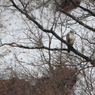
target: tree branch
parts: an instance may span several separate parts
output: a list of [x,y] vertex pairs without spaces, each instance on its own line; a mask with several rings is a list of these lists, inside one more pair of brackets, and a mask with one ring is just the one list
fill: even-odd
[[95,16],[95,13],[94,13],[88,9],[81,6],[77,4],[72,0],[68,0],[71,2],[76,6],[80,8],[89,13],[93,16]]
[[[42,49],[54,51],[57,50],[55,51],[65,50],[63,51],[68,51],[68,49],[62,48],[51,48],[44,46],[36,47],[32,47],[16,44],[18,43],[6,43],[2,44],[2,46],[7,45],[14,47],[17,47],[25,49]],[[78,55],[84,59],[89,62],[94,66],[95,66],[95,61],[88,57],[82,54],[76,50],[75,50],[72,46],[70,51],[74,52],[77,56]]]
[[45,46],[41,46],[37,47],[39,46],[35,47],[31,47],[22,45],[20,45],[16,43],[5,43],[1,45],[3,46],[8,45],[13,47],[17,47],[25,49],[42,49],[54,51],[57,50],[58,51],[63,50],[68,51],[68,50],[64,48],[60,49],[62,48],[49,48]]
[[79,23],[79,24],[92,31],[95,32],[95,28],[93,28],[91,27],[79,20],[74,16],[60,8],[59,9],[59,10],[74,20]]

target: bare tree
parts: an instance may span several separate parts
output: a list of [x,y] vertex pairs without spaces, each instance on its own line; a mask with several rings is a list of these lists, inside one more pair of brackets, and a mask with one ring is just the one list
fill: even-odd
[[[12,55],[11,62],[16,64],[11,66],[16,68],[14,65],[19,63],[22,68],[24,68],[23,72],[27,72],[29,74],[28,75],[32,76],[28,69],[22,66],[24,65],[21,64],[29,64],[27,65],[32,66],[31,69],[33,69],[33,66],[36,67],[38,72],[32,71],[32,74],[35,73],[34,77],[40,76],[44,76],[51,77],[56,74],[54,73],[56,68],[56,71],[58,67],[68,68],[75,69],[76,73],[75,74],[78,78],[77,77],[76,85],[74,86],[72,94],[83,95],[83,94],[87,95],[91,95],[95,94],[94,88],[94,84],[95,84],[94,80],[95,52],[95,40],[95,36],[94,38],[95,33],[94,22],[95,18],[95,14],[94,10],[95,2],[94,0],[44,0],[26,0],[28,1],[22,0],[1,0],[0,8],[1,12],[0,16],[1,16],[0,22],[1,22],[0,26],[1,32],[1,41],[2,43],[1,48],[3,47],[12,52]],[[69,46],[71,47],[70,49],[71,53],[69,55],[67,47],[70,45],[66,40],[66,34],[71,30],[75,31],[76,39],[74,46]],[[4,57],[11,53],[9,52],[4,55],[4,52],[1,52],[1,56]],[[9,36],[9,40],[8,37],[5,36]],[[19,67],[17,64],[16,66]],[[23,58],[21,57],[24,56]],[[6,62],[7,64],[7,59]]]

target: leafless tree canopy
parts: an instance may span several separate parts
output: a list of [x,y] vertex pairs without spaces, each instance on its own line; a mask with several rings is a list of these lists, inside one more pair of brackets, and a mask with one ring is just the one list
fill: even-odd
[[[0,76],[1,79],[2,89],[0,90],[0,95],[1,95],[1,93],[2,92],[6,92],[5,90],[8,88],[7,93],[11,92],[9,90],[13,88],[15,89],[16,83],[22,82],[25,83],[26,88],[24,88],[20,84],[18,88],[21,87],[21,89],[12,90],[14,94],[16,90],[23,93],[17,93],[16,95],[23,95],[21,94],[26,93],[25,95],[42,95],[44,92],[44,95],[94,95],[95,93],[94,89],[95,87],[94,70],[95,72],[95,23],[94,25],[95,19],[95,0],[1,0],[0,3],[0,50],[1,48],[0,55],[1,60],[0,63],[1,67],[4,67],[4,69],[0,68],[2,72]],[[72,47],[66,40],[66,36],[71,29],[74,33],[76,38],[74,43]],[[29,86],[29,90],[24,92],[20,90],[24,89],[27,89],[28,85]],[[6,79],[13,77],[15,77],[15,78],[7,80],[3,80],[6,76],[7,77]],[[68,53],[68,48],[66,48],[70,46],[70,53]],[[13,82],[14,80],[13,85],[12,84],[12,80]],[[6,95],[6,93],[5,94],[2,94],[2,95]],[[25,80],[21,79],[24,78]]]

